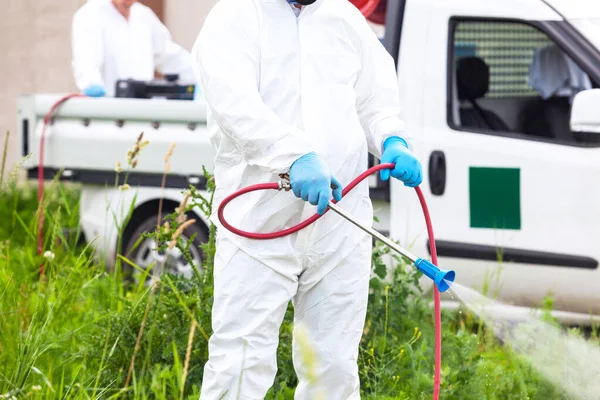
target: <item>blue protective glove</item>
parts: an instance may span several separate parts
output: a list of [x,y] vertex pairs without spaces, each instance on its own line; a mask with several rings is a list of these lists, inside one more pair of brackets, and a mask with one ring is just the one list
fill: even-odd
[[395,178],[403,182],[405,186],[411,187],[415,187],[421,184],[422,180],[422,171],[420,163],[408,148],[406,141],[401,138],[393,135],[385,140],[383,146],[383,152],[381,160],[381,164],[390,163],[395,163],[394,169],[384,169],[380,171],[380,176],[383,181],[388,180],[390,175]]
[[295,196],[317,206],[317,212],[322,215],[326,210],[331,197],[332,189],[332,185],[337,186],[333,190],[333,198],[337,201],[341,200],[342,196],[342,186],[338,180],[331,174],[327,165],[316,153],[308,153],[295,161],[292,165],[289,172],[291,188]]
[[100,85],[90,85],[84,89],[83,94],[90,97],[103,97],[106,93],[104,87]]

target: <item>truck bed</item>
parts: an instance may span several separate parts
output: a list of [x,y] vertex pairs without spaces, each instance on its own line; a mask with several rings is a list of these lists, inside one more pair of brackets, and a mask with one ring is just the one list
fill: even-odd
[[[196,184],[201,182],[203,165],[210,171],[214,152],[208,137],[206,123],[206,104],[201,101],[156,100],[107,98],[72,98],[63,104],[45,131],[44,156],[43,162],[45,179],[52,179],[62,169],[60,179],[92,184],[115,184],[117,161],[124,171],[130,169],[128,183],[144,186],[160,186],[165,168],[165,156],[172,142],[176,144],[171,161],[166,187],[187,187],[189,183]],[[32,154],[24,166],[30,178],[37,178],[39,161],[40,141],[44,127],[44,117],[63,95],[42,94],[21,96],[18,101],[19,148],[23,157]],[[139,161],[135,168],[128,167],[127,156],[142,133],[142,142],[148,141],[147,146],[140,152]]]

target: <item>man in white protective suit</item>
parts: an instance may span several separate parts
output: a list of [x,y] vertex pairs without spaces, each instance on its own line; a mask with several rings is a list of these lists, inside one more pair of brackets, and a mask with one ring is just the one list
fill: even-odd
[[154,79],[156,71],[165,74],[178,74],[181,82],[188,84],[197,83],[189,52],[171,40],[169,31],[150,8],[134,0],[89,0],[73,15],[72,26],[72,67],[76,85],[81,92],[92,97],[114,96],[117,79],[130,79],[148,81]]
[[[220,0],[208,15],[192,50],[196,71],[210,111],[209,127],[216,154],[213,167],[216,184],[214,211],[226,195],[253,184],[278,181],[280,174],[289,173],[293,193],[273,190],[253,192],[231,202],[224,215],[230,224],[245,231],[267,233],[291,227],[317,212],[323,214],[330,198],[341,199],[341,188],[368,168],[368,152],[385,162],[395,163],[395,169],[380,171],[384,181],[392,175],[412,188],[422,181],[421,165],[409,148],[409,139],[400,116],[399,97],[394,63],[358,9],[347,0]],[[213,332],[209,344],[209,359],[205,365],[200,399],[262,399],[273,383],[277,370],[276,355],[280,326],[290,299],[294,305],[293,362],[299,381],[295,394],[297,399],[360,399],[360,387],[357,363],[358,349],[365,321],[371,265],[372,243],[370,236],[331,211],[310,226],[292,235],[272,240],[251,240],[227,232],[213,214],[218,233],[214,270]],[[340,206],[370,227],[374,217],[366,179],[340,201]],[[316,364],[311,371],[303,358],[304,338],[316,356]]]

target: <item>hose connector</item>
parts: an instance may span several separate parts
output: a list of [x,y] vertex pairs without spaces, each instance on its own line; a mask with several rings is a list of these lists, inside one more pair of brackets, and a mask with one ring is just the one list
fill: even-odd
[[287,191],[291,190],[291,185],[289,181],[285,180],[282,180],[278,181],[278,189],[279,191],[283,190]]
[[281,190],[290,191],[291,189],[291,185],[289,173],[286,173],[282,174],[278,174],[281,179],[278,183],[278,190],[281,191]]
[[434,281],[440,292],[444,292],[449,289],[451,283],[453,283],[455,278],[455,273],[452,269],[448,271],[440,269],[431,262],[421,258],[418,258],[414,264],[417,269],[425,275]]

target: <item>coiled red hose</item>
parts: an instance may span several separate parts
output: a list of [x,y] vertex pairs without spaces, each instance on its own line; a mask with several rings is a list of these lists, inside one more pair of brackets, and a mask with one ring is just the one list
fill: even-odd
[[[306,227],[323,216],[316,213],[304,221],[292,227],[280,231],[268,233],[256,233],[244,231],[234,227],[225,220],[224,213],[225,207],[235,198],[254,191],[271,189],[279,191],[280,187],[278,183],[262,183],[249,186],[233,193],[224,199],[221,203],[218,209],[218,218],[222,225],[228,230],[240,236],[251,239],[264,240],[272,239],[282,237],[298,231]],[[434,287],[435,342],[434,386],[433,397],[434,400],[439,400],[441,373],[441,316],[440,293],[436,285]],[[438,264],[433,228],[429,211],[423,194],[419,186],[415,189],[421,205],[427,228],[430,249],[433,264]],[[362,181],[372,174],[380,170],[394,168],[394,164],[388,163],[375,166],[370,168],[351,181],[342,191],[342,196],[344,196],[353,189]],[[332,199],[333,204],[338,202]],[[329,211],[328,208],[323,215]]]

